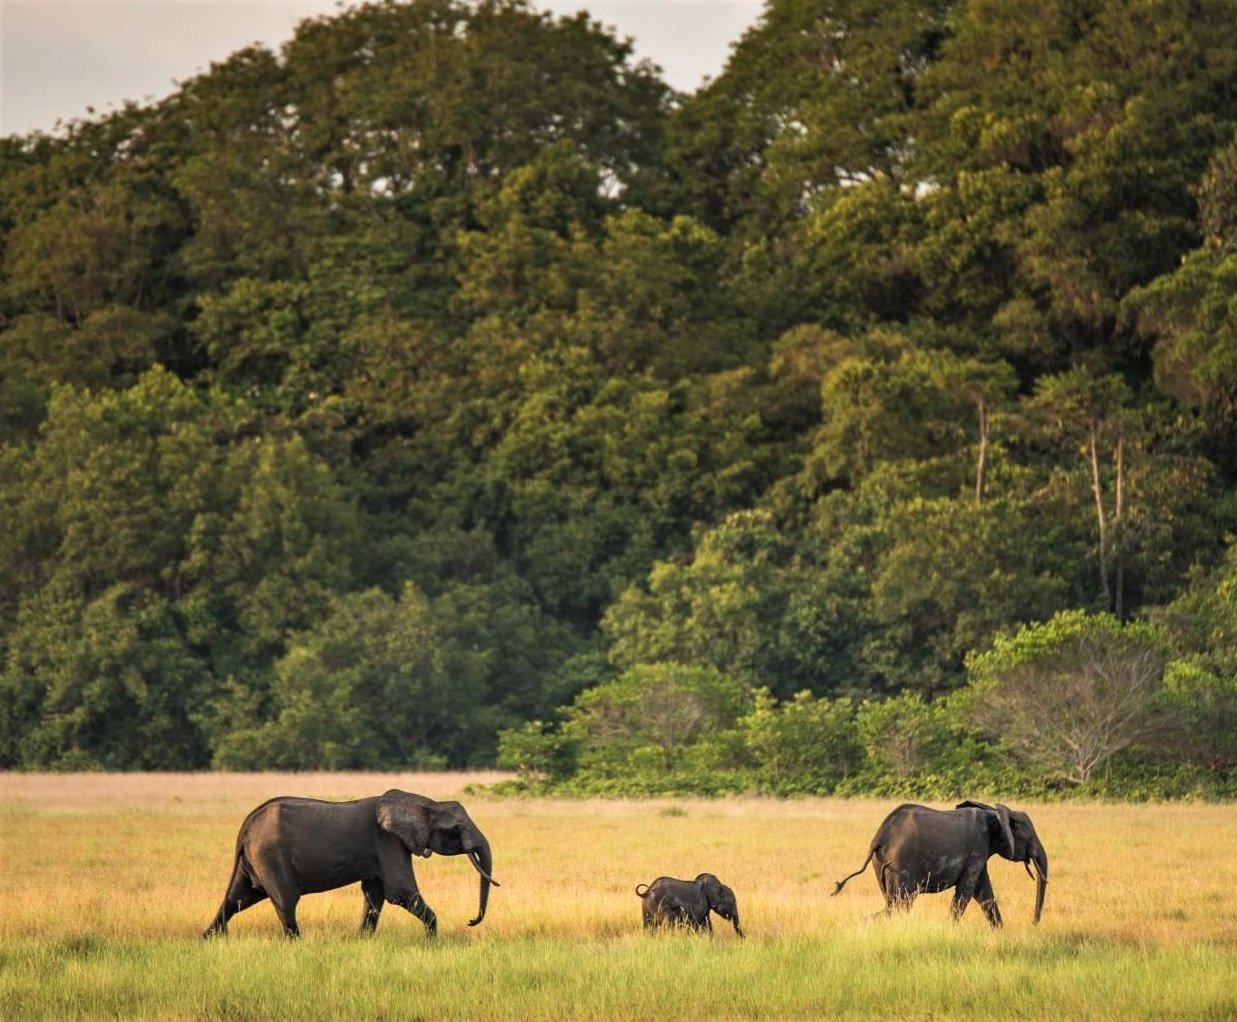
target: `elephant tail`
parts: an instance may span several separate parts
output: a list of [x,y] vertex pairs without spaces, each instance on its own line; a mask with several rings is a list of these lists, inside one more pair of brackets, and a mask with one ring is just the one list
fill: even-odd
[[637,896],[643,898],[647,893],[649,889],[649,885],[645,883],[641,883],[636,886],[635,891]]
[[225,934],[227,929],[227,922],[230,914],[228,910],[228,895],[232,890],[239,874],[245,867],[241,851],[238,847],[227,889],[224,895],[223,901],[215,917],[202,935],[203,939]]
[[847,882],[865,871],[873,856],[875,851],[875,846],[873,846],[863,864],[857,870],[835,883],[835,889],[830,896],[835,896],[840,893]]

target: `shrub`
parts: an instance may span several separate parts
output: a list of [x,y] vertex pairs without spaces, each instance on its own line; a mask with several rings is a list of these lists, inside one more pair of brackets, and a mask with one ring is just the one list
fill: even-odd
[[805,689],[779,706],[768,690],[757,689],[753,710],[739,722],[744,747],[754,763],[754,778],[762,789],[778,794],[809,793],[827,794],[858,767],[863,751],[855,735],[853,702],[848,698],[818,699]]

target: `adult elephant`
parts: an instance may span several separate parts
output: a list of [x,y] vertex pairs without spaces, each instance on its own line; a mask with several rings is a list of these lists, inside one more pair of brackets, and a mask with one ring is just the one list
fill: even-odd
[[886,912],[909,907],[918,893],[937,893],[953,887],[952,916],[959,918],[972,898],[976,898],[993,928],[1003,924],[986,866],[993,853],[1023,864],[1030,876],[1033,863],[1037,885],[1033,923],[1040,921],[1048,877],[1048,857],[1028,815],[1002,806],[965,801],[949,812],[911,804],[900,805],[887,816],[871,842],[868,857],[858,870],[837,882],[833,895],[838,894],[850,879],[861,874],[873,858],[876,877],[886,903]]
[[492,857],[488,841],[458,801],[441,801],[393,789],[384,794],[347,802],[333,802],[297,797],[278,797],[261,804],[245,818],[238,835],[232,875],[221,907],[203,937],[224,934],[231,916],[269,897],[287,936],[300,936],[295,911],[301,896],[360,882],[364,898],[361,933],[374,932],[385,900],[406,909],[423,923],[429,936],[436,934],[437,918],[418,890],[410,855],[467,855],[480,876],[479,913],[468,925],[477,926],[486,914],[490,885],[499,886],[491,877]]

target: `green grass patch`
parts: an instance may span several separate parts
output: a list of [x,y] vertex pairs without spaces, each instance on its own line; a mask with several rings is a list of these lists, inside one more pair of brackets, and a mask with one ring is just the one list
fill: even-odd
[[0,1011],[9,1019],[208,1019],[289,1020],[333,1018],[396,1019],[795,1019],[896,1017],[902,1019],[1229,1019],[1237,1012],[1237,971],[1231,951],[1215,945],[1153,948],[962,930],[951,925],[898,919],[828,936],[735,940],[682,935],[581,940],[508,937],[489,940],[446,937],[436,942],[382,934],[373,939],[328,936],[289,942],[273,937],[204,942],[99,938],[9,940],[0,949]]

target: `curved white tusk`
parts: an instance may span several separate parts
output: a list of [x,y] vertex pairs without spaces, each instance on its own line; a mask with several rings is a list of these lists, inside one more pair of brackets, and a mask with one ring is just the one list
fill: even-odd
[[501,887],[501,884],[482,868],[479,862],[479,854],[474,850],[470,850],[467,854],[470,861],[476,870],[483,878],[496,887]]

